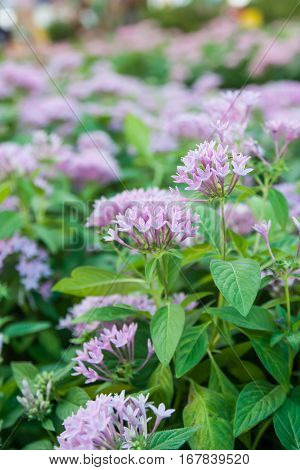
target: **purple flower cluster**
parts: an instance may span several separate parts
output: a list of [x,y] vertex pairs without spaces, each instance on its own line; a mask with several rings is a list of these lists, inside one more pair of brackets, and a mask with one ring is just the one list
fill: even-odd
[[58,166],[60,171],[76,182],[97,181],[104,185],[117,180],[119,177],[120,172],[118,164],[114,157],[107,152],[95,146],[83,150],[75,151],[66,147],[61,155],[61,161]]
[[24,287],[27,291],[32,290],[37,290],[40,286],[42,280],[49,277],[51,273],[48,256],[45,250],[39,248],[35,242],[25,237],[14,235],[11,239],[0,240],[0,270],[3,269],[3,264],[7,257],[13,254],[18,254],[18,260],[16,268],[20,276],[21,281]]
[[169,204],[150,202],[143,204],[137,204],[127,209],[124,214],[118,214],[114,221],[114,228],[109,228],[105,241],[114,241],[134,251],[149,253],[161,253],[182,244],[191,238],[196,237],[198,217],[186,205],[174,202]]
[[97,147],[103,151],[107,152],[112,155],[116,154],[118,150],[117,146],[108,133],[99,130],[81,134],[79,138],[77,143],[78,147],[80,153],[85,151],[85,150]]
[[175,196],[177,200],[181,200],[168,190],[160,189],[155,187],[147,189],[139,189],[127,190],[120,193],[109,199],[103,197],[99,200],[96,200],[94,204],[94,209],[87,222],[87,227],[104,227],[112,224],[117,214],[121,214],[124,215],[127,209],[133,207],[137,204],[137,200],[140,204],[147,203],[155,203],[159,204],[163,202],[173,202]]
[[[69,417],[64,422],[64,430],[58,438],[59,446],[58,450],[104,450],[127,449],[146,449],[148,439],[157,429],[162,420],[170,417],[175,410],[171,409],[166,409],[162,402],[157,408],[152,403],[148,401],[148,397],[141,394],[136,397],[125,397],[124,390],[121,394],[109,395],[102,394],[93,401],[88,401],[85,408],[81,407],[76,413]],[[156,418],[151,430],[149,430],[149,423],[152,418],[149,414],[151,411]]]
[[[13,173],[21,175],[33,175],[35,185],[44,189],[49,193],[48,181],[49,177],[54,175],[54,169],[51,165],[58,157],[59,152],[63,147],[60,138],[55,134],[48,135],[46,132],[40,130],[33,133],[31,144],[22,145],[12,142],[4,142],[0,144],[0,161],[1,177],[5,177]],[[47,180],[45,176],[47,175]]]
[[177,174],[173,177],[176,183],[183,183],[187,185],[185,189],[189,191],[195,191],[199,192],[208,198],[222,198],[230,194],[241,176],[245,176],[253,170],[246,167],[249,157],[233,152],[229,152],[228,147],[224,147],[215,141],[205,142],[197,146],[195,150],[190,150],[186,156],[182,158],[183,165],[177,167]]
[[[277,159],[285,155],[287,150],[288,146],[291,142],[300,138],[300,120],[280,119],[282,120],[272,120],[266,122],[266,128],[274,140],[276,156]],[[281,148],[280,145],[281,141],[282,143]]]
[[[135,356],[135,337],[137,330],[137,323],[125,324],[119,330],[114,324],[109,328],[104,328],[99,335],[84,344],[82,350],[77,350],[77,356],[73,359],[76,363],[74,375],[83,375],[86,379],[86,383],[91,383],[99,380],[106,381],[112,381],[117,380],[130,381],[133,375],[144,367],[153,354],[154,350],[151,342],[148,338],[148,354],[142,364],[135,366],[136,361]],[[112,371],[108,364],[106,352],[117,361],[117,365]]]
[[3,96],[10,96],[15,93],[16,89],[22,89],[28,92],[41,92],[45,90],[46,86],[46,75],[43,70],[28,63],[28,64],[9,61],[5,61],[0,66],[0,89],[6,90],[6,94]]
[[42,128],[47,126],[52,123],[66,124],[70,125],[72,130],[79,114],[78,103],[70,97],[63,98],[61,95],[33,95],[25,99],[20,110],[20,118],[22,123],[33,128]]
[[37,164],[36,159],[32,151],[31,146],[28,145],[22,146],[16,143],[10,142],[4,142],[0,144],[0,159],[1,179],[11,173],[17,173],[22,175],[31,173],[37,169]]

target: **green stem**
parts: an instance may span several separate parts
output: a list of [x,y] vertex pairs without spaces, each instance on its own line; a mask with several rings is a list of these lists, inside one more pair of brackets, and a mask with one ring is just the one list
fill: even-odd
[[273,417],[269,418],[264,422],[260,428],[260,429],[257,434],[252,446],[251,450],[255,450],[256,449],[258,445],[260,440],[267,429],[268,428],[272,421],[272,418]]
[[46,430],[47,434],[48,434],[51,441],[51,444],[52,442],[55,446],[57,443],[57,442],[56,438],[53,433],[49,430]]
[[162,284],[163,282],[164,291],[166,299],[168,299],[168,286],[167,279],[165,271],[165,269],[162,257],[160,257],[159,260],[159,264],[161,272]]
[[287,324],[289,331],[291,328],[291,312],[290,299],[288,283],[288,278],[287,273],[286,271],[283,277],[284,286],[286,301],[287,319]]
[[226,227],[225,222],[224,199],[221,199],[221,204],[220,202],[221,208],[221,228],[220,226],[221,232],[221,247],[222,259],[225,260],[226,256]]
[[[221,209],[221,218],[220,231],[221,245],[221,249],[222,259],[225,260],[226,258],[226,229],[225,220],[224,199],[221,199],[220,205]],[[222,294],[219,291],[218,303],[218,307],[222,307],[224,299]]]
[[[269,180],[267,179],[265,183],[262,187],[262,207],[260,215],[260,220],[263,220],[265,215],[266,204],[268,195],[269,187]],[[260,235],[258,232],[256,235],[255,246],[254,244],[253,254],[255,254],[257,252],[259,244],[260,239]]]

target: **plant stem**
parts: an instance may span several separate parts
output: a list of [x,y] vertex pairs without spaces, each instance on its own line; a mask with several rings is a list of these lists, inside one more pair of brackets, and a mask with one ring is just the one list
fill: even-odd
[[165,271],[165,269],[162,257],[160,257],[159,260],[159,264],[161,272],[162,282],[163,283],[164,291],[166,299],[168,299],[168,286],[167,279]]
[[221,204],[220,202],[221,210],[221,228],[220,226],[221,232],[221,247],[222,259],[225,260],[226,256],[226,231],[225,218],[224,203],[224,199],[221,199]]
[[52,442],[55,446],[57,443],[56,439],[54,435],[50,430],[46,430],[47,434],[48,434],[51,441],[51,444]]
[[[220,231],[221,245],[221,249],[222,259],[225,260],[226,258],[226,231],[225,218],[224,203],[224,199],[221,199],[220,205],[221,209],[221,218]],[[218,302],[218,307],[221,307],[223,304],[223,296],[220,291],[219,293]]]
[[[266,206],[267,199],[269,187],[269,180],[267,179],[262,187],[262,207],[260,215],[260,220],[263,220],[264,218]],[[260,235],[261,234],[257,233],[254,247],[253,252],[254,255],[257,251],[259,244],[260,239]]]
[[253,443],[251,450],[255,450],[257,447],[259,443],[259,442],[266,430],[269,426],[271,424],[272,418],[268,418],[262,425],[259,430]]
[[286,270],[283,277],[286,301],[287,317],[287,324],[289,331],[291,327],[291,314],[290,297],[289,293],[288,278]]

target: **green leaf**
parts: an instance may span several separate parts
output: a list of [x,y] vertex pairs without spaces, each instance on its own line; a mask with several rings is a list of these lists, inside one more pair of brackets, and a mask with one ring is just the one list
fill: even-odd
[[152,281],[155,277],[157,267],[158,259],[156,258],[152,258],[148,260],[147,260],[145,264],[145,279],[148,283]]
[[178,256],[167,253],[162,256],[159,260],[157,267],[158,276],[161,284],[167,283],[169,289],[172,289],[179,275],[181,267],[181,261]]
[[6,210],[7,211],[1,211],[0,214],[0,239],[5,239],[11,237],[16,231],[20,230],[23,224],[23,220],[20,214],[15,212]]
[[173,430],[161,431],[157,432],[151,437],[150,437],[148,445],[148,449],[153,450],[175,450],[180,449],[185,442],[190,439],[193,434],[197,431],[197,427],[189,427],[191,428],[171,429]]
[[232,408],[233,412],[235,405],[238,395],[238,391],[232,383],[226,376],[219,367],[214,358],[211,355],[211,367],[208,388],[215,391],[220,393],[228,402]]
[[159,309],[151,320],[150,329],[155,352],[160,362],[166,366],[171,360],[174,354],[184,328],[185,318],[185,314],[183,309],[180,305],[170,304]]
[[138,156],[149,157],[150,141],[150,131],[148,127],[142,120],[137,117],[133,115],[129,115],[125,118],[124,127],[124,133],[127,141],[130,145],[134,147],[138,154]]
[[4,202],[6,198],[10,195],[11,191],[11,184],[8,182],[4,182],[0,184],[0,204]]
[[213,295],[213,293],[209,291],[204,291],[206,292],[196,292],[192,294],[186,295],[184,299],[181,303],[181,306],[184,308],[189,306],[192,302],[196,302],[204,297]]
[[242,316],[235,308],[231,307],[209,308],[208,313],[231,323],[240,327],[252,330],[268,331],[272,332],[276,330],[276,326],[273,319],[272,315],[266,309],[257,306],[253,306],[248,313],[247,317]]
[[300,406],[292,400],[287,399],[283,405],[276,413],[273,420],[274,424],[275,431],[282,445],[288,450],[300,450]]
[[248,242],[247,242],[246,238],[238,234],[231,230],[228,231],[231,239],[237,251],[244,257],[247,255]]
[[268,195],[268,199],[272,207],[273,212],[276,219],[283,230],[286,228],[287,223],[289,219],[289,210],[288,203],[285,197],[281,192],[274,188],[270,188]]
[[22,449],[24,450],[52,450],[53,448],[53,446],[51,442],[45,439],[40,440],[36,441],[35,441],[27,445]]
[[216,210],[204,204],[200,204],[197,208],[197,212],[200,217],[199,228],[201,233],[203,233],[205,241],[209,243],[213,247],[214,247],[217,252],[220,252],[220,217]]
[[208,346],[208,338],[206,330],[210,322],[197,326],[195,326],[185,330],[181,338],[176,351],[176,360],[175,365],[176,377],[179,378],[185,374],[196,365],[197,365],[205,354]]
[[232,427],[230,420],[230,408],[227,402],[221,394],[197,385],[195,382],[191,382],[188,404],[184,409],[183,416],[184,426],[199,426],[199,428],[189,439],[189,444],[193,450],[203,449],[208,450],[228,450],[233,449],[234,441]]
[[35,225],[34,228],[37,237],[46,245],[50,252],[54,254],[57,253],[60,248],[62,248],[63,240],[63,234],[61,230],[56,228],[47,227],[39,225]]
[[79,407],[84,405],[89,399],[88,394],[82,389],[78,387],[75,387],[69,390],[67,394],[63,400],[59,402],[56,408],[56,413],[58,417],[62,420],[66,419],[69,416],[77,411]]
[[206,244],[197,245],[185,248],[182,252],[183,258],[181,263],[183,267],[189,264],[197,262],[207,254],[212,252],[212,248],[210,244],[206,243]]
[[270,346],[270,340],[267,338],[258,338],[256,339],[251,339],[251,342],[254,349],[260,360],[266,369],[277,381],[280,384],[285,388],[289,388],[289,370],[288,366],[289,362],[289,354],[287,345],[282,343],[276,344],[274,347]]
[[127,278],[122,278],[119,274],[104,270],[103,269],[91,266],[79,267],[72,271],[71,278],[67,278],[63,279],[53,286],[53,290],[63,293],[82,297],[89,296],[104,296],[117,293],[122,294],[126,294],[141,289],[145,284],[143,280],[126,277]]
[[47,418],[43,420],[41,424],[42,424],[42,427],[46,430],[55,432],[55,428],[53,422],[50,418]]
[[149,380],[148,387],[151,388],[158,387],[153,394],[153,399],[159,403],[165,403],[166,406],[170,406],[173,396],[174,392],[173,377],[171,370],[169,366],[164,366],[163,364],[159,364],[152,374]]
[[84,314],[80,316],[75,318],[72,323],[76,324],[83,323],[91,323],[95,321],[101,321],[105,322],[114,321],[130,317],[134,318],[135,317],[140,316],[144,312],[133,309],[130,307],[109,306],[105,307],[94,308],[90,310]]
[[241,259],[232,261],[212,260],[210,266],[213,279],[216,285],[229,304],[236,308],[242,316],[247,316],[254,302],[260,287],[261,278],[259,265],[255,260],[247,259]]
[[28,362],[13,362],[11,365],[13,376],[19,388],[23,387],[22,386],[22,382],[25,378],[31,386],[32,385],[35,379],[35,378],[39,372],[38,370],[32,363]]
[[247,360],[241,359],[240,361],[238,360],[227,365],[228,371],[231,375],[235,377],[239,382],[245,384],[251,382],[249,381],[265,380],[265,374],[263,369],[259,366],[252,362]]
[[286,398],[286,394],[281,386],[276,386],[264,381],[257,381],[248,384],[245,386],[239,395],[237,402],[234,423],[234,435],[238,436],[252,428],[272,414],[280,407]]
[[287,335],[286,339],[288,344],[293,348],[296,353],[298,353],[300,348],[300,330],[298,330]]
[[47,329],[52,325],[48,322],[41,322],[21,321],[23,322],[18,322],[8,325],[4,330],[4,334],[8,336],[10,338],[14,338],[30,334],[33,334]]

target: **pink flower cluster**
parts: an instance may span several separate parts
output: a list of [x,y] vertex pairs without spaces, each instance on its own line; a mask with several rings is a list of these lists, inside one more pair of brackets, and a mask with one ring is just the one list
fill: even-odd
[[[73,359],[76,363],[74,375],[83,375],[86,379],[86,383],[91,383],[99,380],[106,381],[123,380],[127,381],[131,379],[133,375],[144,367],[153,354],[154,350],[151,342],[148,338],[148,354],[142,364],[135,366],[136,362],[135,355],[135,337],[137,330],[137,323],[126,324],[126,323],[119,329],[114,325],[109,328],[104,328],[99,335],[87,342],[83,346],[83,350],[77,350],[77,356]],[[109,357],[117,359],[117,366],[112,371],[108,363],[107,352]]]
[[[272,120],[266,122],[266,130],[270,133],[274,140],[276,156],[277,159],[285,155],[287,150],[288,146],[291,142],[300,138],[300,120],[296,121],[294,120],[283,119],[279,120]],[[280,148],[280,144],[283,140],[283,142]]]
[[117,180],[120,176],[120,171],[118,163],[114,156],[117,151],[117,147],[108,134],[102,131],[96,131],[89,133],[81,134],[78,140],[76,149],[66,145],[60,150],[60,160],[57,168],[77,184],[89,181],[97,181],[104,185]]
[[114,241],[134,251],[149,253],[160,253],[182,244],[191,238],[196,237],[198,217],[185,204],[176,202],[167,204],[151,202],[142,204],[136,203],[134,206],[127,209],[124,214],[118,214],[114,221],[115,227],[108,230],[108,234],[105,238],[106,241]]
[[107,152],[96,147],[87,148],[83,151],[76,151],[66,148],[64,152],[61,155],[61,161],[58,166],[61,171],[75,182],[80,183],[88,181],[98,181],[102,184],[105,185],[113,181],[116,181],[119,177],[120,172],[118,164],[114,157]]
[[15,253],[19,255],[16,268],[20,276],[21,281],[24,287],[27,291],[32,290],[37,290],[40,286],[42,280],[49,277],[51,273],[48,256],[45,250],[39,248],[35,242],[25,237],[14,235],[11,239],[0,240],[0,270],[2,270],[5,259]]
[[223,198],[231,193],[241,176],[245,176],[253,170],[246,167],[249,157],[233,152],[229,152],[228,147],[224,147],[215,141],[205,142],[197,146],[195,150],[190,150],[186,156],[182,158],[183,165],[177,167],[177,174],[173,177],[176,183],[183,183],[187,185],[185,189],[189,191],[195,191],[199,192],[208,198]]
[[99,200],[96,200],[94,204],[94,209],[88,220],[86,225],[89,227],[104,227],[112,224],[117,214],[121,214],[124,215],[128,208],[134,207],[137,203],[137,200],[140,204],[155,203],[160,204],[163,202],[173,202],[175,196],[170,191],[154,187],[145,190],[141,188],[139,189],[127,190],[120,193],[109,199],[103,197]]
[[[162,402],[157,408],[149,401],[147,396],[141,394],[136,397],[125,397],[124,390],[121,394],[109,395],[102,394],[93,401],[88,401],[85,408],[80,407],[76,414],[72,415],[65,420],[63,424],[65,429],[58,438],[59,446],[58,450],[104,450],[127,449],[146,449],[148,440],[157,429],[162,420],[170,417],[175,410],[171,409],[167,409]],[[149,423],[152,419],[148,412],[153,412],[156,418],[151,430],[149,430]]]
[[9,96],[16,92],[16,89],[22,89],[28,92],[40,92],[45,91],[47,83],[46,75],[44,71],[40,68],[27,63],[21,63],[10,61],[5,61],[0,66],[0,90],[4,90],[0,95]]

